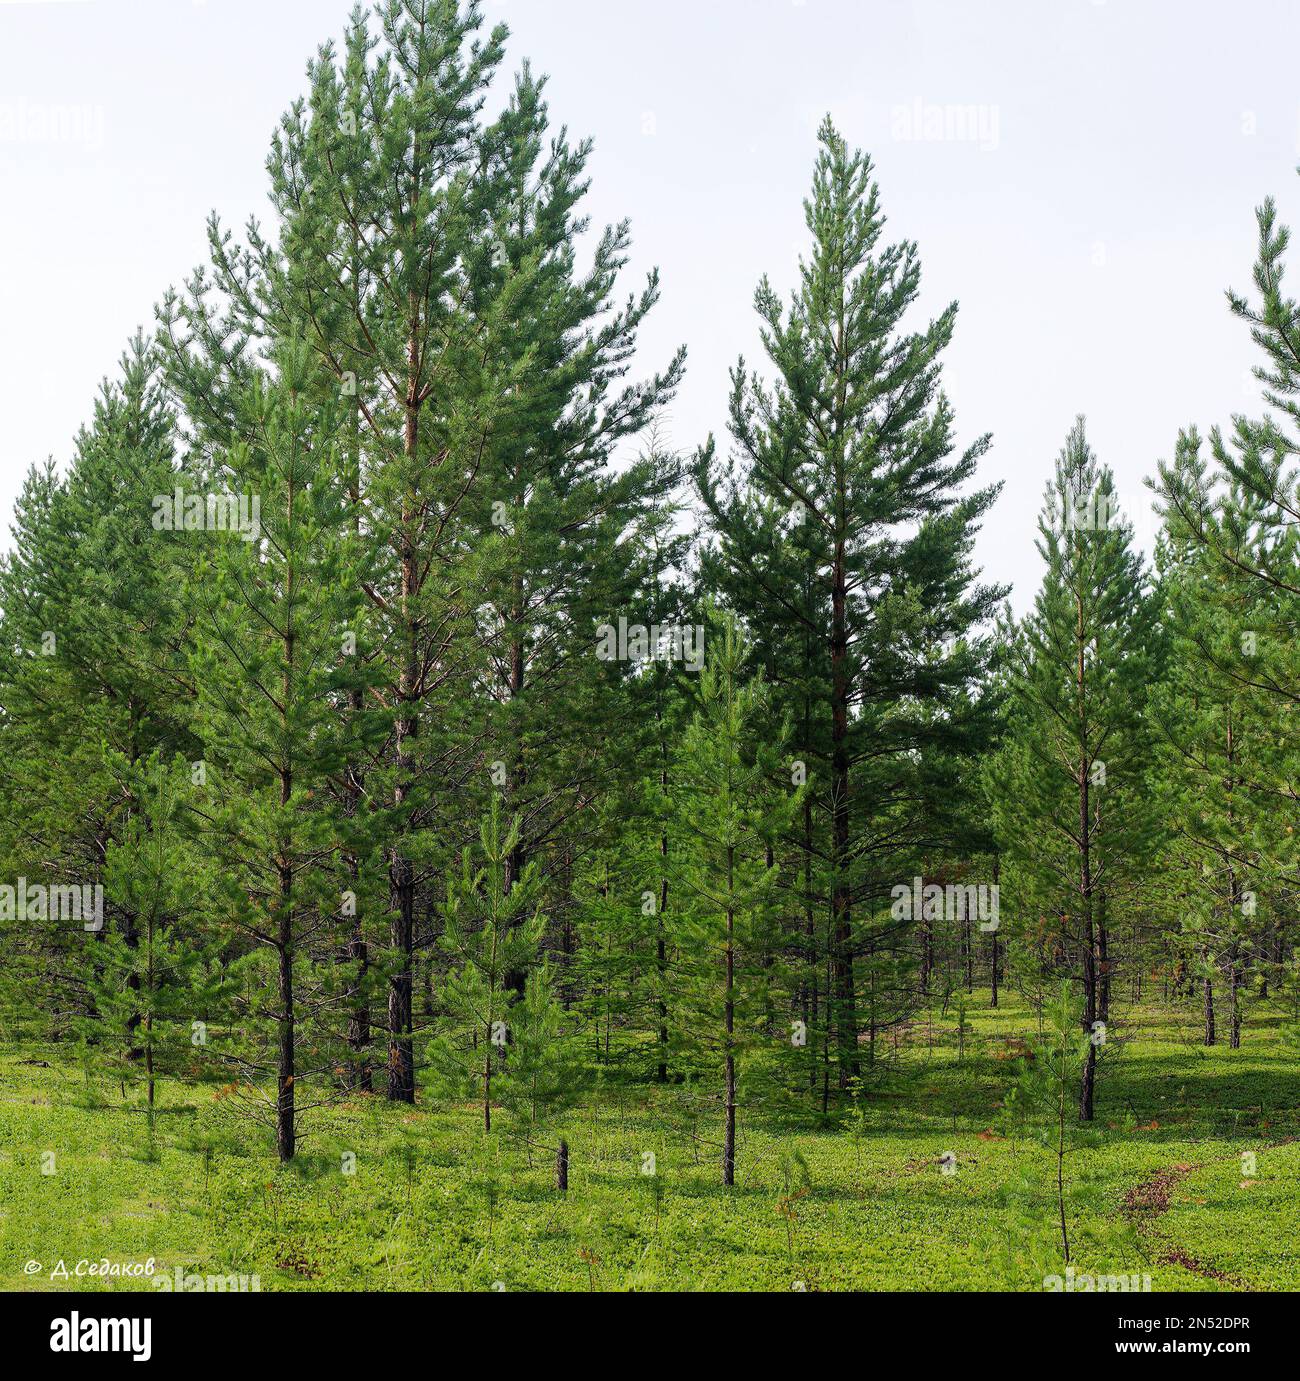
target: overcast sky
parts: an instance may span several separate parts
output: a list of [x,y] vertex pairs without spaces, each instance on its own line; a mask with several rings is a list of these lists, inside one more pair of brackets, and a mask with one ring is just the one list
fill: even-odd
[[[827,111],[874,159],[891,234],[919,242],[924,313],[956,297],[962,306],[945,373],[962,441],[993,432],[985,473],[1007,483],[980,539],[979,557],[989,577],[1014,582],[1023,609],[1040,575],[1032,537],[1044,482],[1074,415],[1085,412],[1094,449],[1116,472],[1121,495],[1145,506],[1141,482],[1188,422],[1206,427],[1254,404],[1251,342],[1223,305],[1225,287],[1250,288],[1255,205],[1272,193],[1286,222],[1300,225],[1300,88],[1294,80],[1300,9],[1293,1],[1113,0],[487,0],[486,17],[510,25],[509,67],[526,57],[549,76],[553,118],[595,141],[589,210],[595,222],[630,217],[635,243],[628,290],[652,264],[662,270],[663,300],[642,338],[645,368],[666,361],[678,341],[689,345],[688,377],[670,416],[671,440],[684,449],[725,428],[726,372],[739,353],[758,360],[752,291],[764,271],[784,290],[793,282],[819,119]],[[303,65],[320,40],[341,34],[352,0],[0,0],[0,502],[7,517],[27,466],[50,455],[65,463],[100,381],[161,294],[204,256],[204,219],[211,208],[236,227],[266,210],[264,156],[279,113],[304,88]]]

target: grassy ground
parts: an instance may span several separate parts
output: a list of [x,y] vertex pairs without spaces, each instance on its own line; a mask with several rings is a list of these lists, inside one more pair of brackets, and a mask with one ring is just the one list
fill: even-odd
[[[360,1097],[315,1114],[301,1167],[278,1170],[264,1132],[231,1120],[209,1091],[165,1084],[154,1124],[107,1089],[92,1090],[65,1051],[0,1046],[0,1289],[152,1288],[146,1279],[74,1277],[78,1261],[156,1262],[159,1274],[258,1275],[261,1289],[702,1289],[1041,1290],[1045,1275],[1062,1272],[1051,1157],[1039,1146],[999,1135],[996,1110],[1012,1072],[1003,1041],[1031,1025],[1023,1009],[988,1010],[976,994],[965,1056],[958,1060],[949,1025],[935,1027],[933,1054],[923,1025],[863,1098],[861,1120],[825,1129],[742,1125],[737,1189],[721,1190],[713,1148],[690,1140],[681,1091],[604,1088],[599,1102],[569,1119],[572,1166],[568,1199],[556,1199],[552,1163],[495,1137],[487,1150],[473,1109],[394,1106]],[[1097,1108],[1102,1144],[1070,1156],[1068,1218],[1077,1272],[1150,1274],[1153,1289],[1300,1289],[1300,1066],[1267,1023],[1251,1024],[1240,1050],[1198,1048],[1193,1019],[1148,1011],[1121,1014],[1107,1049]],[[641,1174],[645,1152],[656,1153],[658,1179]],[[49,1279],[61,1259],[72,1279]],[[341,1173],[346,1153],[355,1155],[355,1174]]]

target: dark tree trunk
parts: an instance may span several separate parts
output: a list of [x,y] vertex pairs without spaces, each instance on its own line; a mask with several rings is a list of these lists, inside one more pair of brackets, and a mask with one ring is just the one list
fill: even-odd
[[1230,1048],[1239,1050],[1241,1034],[1241,1013],[1239,991],[1241,984],[1241,970],[1235,954],[1232,958],[1229,972],[1230,994]]
[[831,674],[832,682],[832,765],[831,780],[833,831],[833,973],[840,1088],[859,1074],[858,1044],[852,939],[851,894],[848,872],[850,827],[849,802],[850,778],[848,742],[849,702],[846,553],[842,538],[836,544],[832,594]]
[[558,1146],[556,1160],[556,1189],[561,1194],[567,1194],[568,1188],[569,1160],[569,1147],[567,1141],[561,1139]]
[[[373,1089],[369,1049],[371,1038],[370,1010],[366,995],[366,982],[369,970],[368,947],[364,936],[359,901],[360,871],[358,859],[353,857],[348,860],[348,869],[355,910],[352,917],[347,949],[348,960],[355,966],[347,1026],[347,1039],[350,1055],[350,1085],[355,1090],[369,1092]],[[359,791],[352,808],[359,808]]]
[[1089,1038],[1080,1087],[1079,1116],[1082,1121],[1093,1120],[1096,1072],[1096,1046],[1092,1038],[1098,1017],[1098,1001],[1096,940],[1094,926],[1091,863],[1091,822],[1089,790],[1091,764],[1088,746],[1085,689],[1085,640],[1082,605],[1080,600],[1077,605],[1077,689],[1080,719],[1079,801],[1080,881],[1080,900],[1082,916],[1084,1007],[1082,1025]]
[[[1228,972],[1230,1015],[1230,1049],[1240,1048],[1240,1004],[1239,1000],[1240,968],[1236,940],[1230,946],[1228,957]],[[1241,914],[1243,899],[1243,889],[1234,864],[1229,860],[1229,902],[1232,914],[1232,925]],[[1235,745],[1232,719],[1229,713],[1226,731],[1226,752],[1229,774],[1228,787],[1230,804],[1235,785]],[[1229,804],[1228,817],[1230,827],[1235,826],[1235,812]]]
[[[278,877],[276,950],[278,965],[278,1042],[276,1123],[277,1153],[282,1164],[292,1160],[296,1151],[296,1100],[294,959],[293,876],[290,839],[282,839],[277,864]],[[295,632],[290,619],[284,635],[285,665],[282,689],[283,706],[289,705],[292,669],[295,661]],[[280,765],[280,806],[286,808],[292,796],[293,780],[292,766],[291,762]],[[286,581],[286,597],[292,610],[293,574],[291,566]],[[292,516],[293,492],[291,485],[289,492],[289,511]],[[285,727],[285,712],[281,711],[281,725]]]
[[[522,749],[518,748],[511,766],[510,785],[513,808],[520,814],[520,837],[505,861],[504,889],[507,895],[522,877],[528,862],[528,847],[524,837],[523,804],[523,793],[527,780],[527,768],[521,759]],[[525,648],[520,635],[512,640],[510,652],[509,695],[511,702],[519,699],[523,692],[525,681]],[[526,988],[527,974],[523,968],[510,970],[504,977],[504,987],[522,999]],[[514,581],[513,607],[510,612],[510,621],[518,628],[522,627],[523,613],[523,593],[521,580]]]
[[[996,927],[990,934],[991,946],[990,970],[991,974],[991,1008],[996,1009],[999,1003],[1000,953],[998,931]],[[993,860],[993,880],[995,889],[1000,887],[1000,857],[995,853]],[[1000,901],[997,920],[1000,924]],[[995,892],[996,897],[1001,893]]]
[[[725,960],[726,991],[725,1002],[725,1123],[722,1159],[723,1186],[733,1186],[735,1181],[736,1085],[734,1042],[734,916],[729,903],[727,915],[727,942]],[[729,874],[731,852],[729,848]]]
[[[277,1104],[276,1120],[277,1152],[281,1163],[294,1158],[296,1147],[295,1096],[295,1029],[296,1021],[293,966],[292,868],[283,856],[279,864],[279,878],[276,952],[278,964],[278,1013]],[[282,773],[281,804],[287,804],[290,794],[290,777]]]
[[[390,983],[388,1009],[389,1040],[388,1099],[414,1103],[413,1016],[413,986],[415,890],[413,862],[404,855],[399,842],[390,857],[390,886],[393,917],[390,926],[390,942],[399,959]],[[398,686],[399,713],[396,723],[397,778],[394,797],[400,815],[410,796],[415,765],[413,744],[419,725],[415,708],[419,695],[419,654],[415,604],[421,578],[412,536],[417,520],[412,499],[403,501],[400,565],[400,604],[405,642]],[[419,433],[419,304],[412,291],[409,304],[411,331],[407,344],[408,376],[405,410],[404,455],[410,465],[417,458]],[[411,826],[404,820],[398,826],[403,832]]]
[[296,1146],[295,1123],[295,1065],[293,968],[291,922],[282,918],[277,948],[278,964],[278,998],[279,1002],[277,1079],[278,1083],[277,1112],[277,1152],[282,1163],[294,1158]]
[[1108,954],[1108,936],[1106,916],[1106,895],[1104,888],[1097,893],[1097,939],[1099,982],[1099,1017],[1104,1022],[1109,1021],[1109,1008],[1111,987]]
[[[138,1004],[125,1021],[128,1044],[125,1057],[129,1061],[138,1061],[144,1056],[144,1049],[139,1045],[138,1034],[142,1020]],[[120,926],[123,943],[131,952],[139,949],[139,933],[136,914],[123,910]],[[134,966],[126,979],[126,986],[129,992],[138,998],[141,986],[139,971]]]
[[919,979],[919,989],[922,996],[929,996],[934,956],[932,923],[923,913],[920,923],[920,933],[921,949]]
[[725,961],[724,1038],[725,1120],[722,1156],[722,1175],[724,1187],[734,1186],[735,1178],[736,1085],[734,1034],[735,1028],[735,915],[733,907],[735,849],[729,845],[727,849],[727,895]]
[[660,849],[662,873],[658,913],[656,919],[656,970],[657,992],[656,1010],[659,1024],[658,1029],[659,1062],[656,1069],[656,1083],[665,1084],[668,1079],[668,1064],[667,1059],[669,1044],[668,1011],[665,996],[667,985],[667,958],[664,919],[669,893],[669,882],[667,876],[668,837],[665,833],[660,840]]
[[396,854],[391,861],[393,908],[390,936],[392,947],[398,954],[398,966],[390,981],[388,1007],[389,1040],[388,1099],[414,1103],[413,1014],[414,888],[412,862]]
[[[354,913],[347,951],[348,959],[356,968],[348,1019],[347,1039],[350,1053],[350,1080],[352,1088],[369,1093],[373,1087],[371,1063],[371,1015],[366,989],[369,961],[360,908],[360,861],[355,855],[348,858],[348,874],[354,898]],[[360,411],[353,407],[350,417],[350,475],[348,489],[352,512],[352,528],[358,542],[362,532],[361,509]],[[347,770],[347,800],[349,816],[354,817],[362,810],[363,784],[360,766],[352,763]],[[364,693],[359,687],[348,691],[349,712],[358,723],[364,707]],[[357,270],[357,243],[354,235],[352,264],[355,299],[359,311],[360,280]]]
[[491,1132],[491,1098],[490,1091],[492,1075],[492,1044],[489,1036],[484,1042],[484,1100],[483,1107],[485,1132]]
[[806,796],[803,811],[804,893],[806,945],[806,972],[801,993],[801,1015],[809,1062],[809,1091],[815,1092],[817,1079],[817,1045],[812,1033],[817,1023],[819,1001],[815,905],[812,893],[812,848],[813,834],[811,801]]

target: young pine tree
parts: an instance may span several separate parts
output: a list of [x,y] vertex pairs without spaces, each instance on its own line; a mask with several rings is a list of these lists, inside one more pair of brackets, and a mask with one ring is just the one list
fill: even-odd
[[576,1038],[574,1015],[565,1012],[556,994],[550,966],[544,960],[527,975],[523,997],[513,1006],[510,1017],[508,1058],[495,1084],[498,1099],[511,1118],[515,1132],[532,1151],[544,1136],[556,1136],[555,1152],[558,1190],[567,1191],[569,1144],[560,1132],[564,1113],[573,1107],[583,1091],[585,1069]]
[[[13,547],[0,574],[4,632],[0,663],[4,745],[0,766],[5,805],[0,808],[0,850],[13,875],[56,884],[103,885],[106,857],[131,827],[136,803],[113,764],[144,762],[155,749],[169,754],[188,748],[191,689],[182,653],[184,538],[154,530],[155,500],[174,488],[174,417],[168,408],[148,342],[139,334],[128,343],[117,379],[103,383],[90,425],[81,431],[67,476],[59,480],[51,467],[33,470],[18,504]],[[9,951],[9,984],[47,997],[58,1028],[70,1015],[95,1011],[85,987],[81,932],[49,923],[19,930]],[[97,946],[116,935],[131,949],[138,938],[135,915],[109,897]],[[127,1030],[138,1029],[141,1014],[126,1012]],[[105,1033],[114,1046],[124,1032]]]
[[127,1086],[141,1085],[151,1118],[155,1107],[157,1082],[164,1075],[192,1080],[216,1077],[216,1067],[207,1057],[210,1030],[225,1014],[225,982],[219,938],[198,925],[196,901],[185,884],[195,873],[183,819],[192,790],[190,763],[181,758],[167,765],[157,751],[144,761],[132,762],[118,755],[109,760],[124,799],[132,804],[119,838],[109,845],[105,862],[105,903],[135,922],[129,935],[119,931],[88,938],[83,963],[91,1011],[79,1023],[86,1066]]
[[1159,590],[1169,649],[1167,669],[1151,700],[1151,718],[1156,730],[1158,795],[1167,829],[1165,881],[1173,902],[1174,938],[1201,987],[1205,1044],[1217,1042],[1215,998],[1221,976],[1227,988],[1229,1045],[1240,1045],[1243,1000],[1267,908],[1257,906],[1257,890],[1279,880],[1268,864],[1267,762],[1274,754],[1260,695],[1240,678],[1244,646],[1264,619],[1263,611],[1241,602],[1252,590],[1229,577],[1199,549],[1180,541],[1176,533],[1169,533],[1157,556],[1163,566]]
[[671,917],[680,960],[674,1017],[683,1042],[714,1064],[714,1078],[720,1077],[723,1111],[722,1182],[735,1185],[738,1108],[746,1065],[764,1045],[785,1047],[784,1038],[766,1034],[767,978],[763,963],[778,910],[776,891],[780,873],[770,852],[802,803],[783,770],[780,742],[755,738],[764,693],[758,681],[746,681],[746,649],[734,617],[712,617],[706,667],[701,676],[696,712],[688,724],[674,770],[672,861],[679,901]]
[[[537,902],[537,870],[528,868],[512,885],[508,861],[518,841],[519,823],[515,819],[503,830],[500,798],[494,795],[480,830],[481,866],[474,867],[468,847],[463,851],[460,876],[454,879],[444,906],[444,929],[438,941],[450,964],[441,996],[442,1029],[429,1046],[429,1059],[444,1090],[454,1098],[472,1097],[481,1104],[485,1133],[491,1130],[495,1078],[512,1061],[511,1034],[520,995],[508,980],[513,973],[526,973],[537,964],[546,922]],[[538,1081],[549,1078],[539,1065],[556,1052],[547,1048],[552,1024],[558,1021],[548,980],[534,987],[531,1003],[525,998],[522,1008],[526,1039],[523,1061],[533,1060]],[[526,1074],[522,1070],[511,1096],[520,1098]]]
[[[1300,754],[1297,711],[1300,701],[1300,489],[1300,307],[1284,290],[1289,231],[1279,224],[1271,197],[1257,210],[1258,242],[1253,299],[1230,290],[1227,301],[1234,316],[1247,324],[1265,359],[1254,369],[1268,411],[1260,418],[1237,416],[1229,433],[1211,429],[1208,461],[1196,429],[1180,434],[1173,463],[1161,463],[1157,485],[1172,546],[1194,554],[1209,607],[1195,619],[1201,636],[1191,652],[1209,691],[1219,697],[1218,758],[1228,758],[1228,715],[1236,717],[1228,777],[1233,783],[1229,829],[1207,831],[1216,852],[1217,913],[1205,938],[1223,940],[1233,998],[1239,957],[1257,925],[1240,909],[1239,894],[1254,893],[1272,900],[1274,962],[1285,963],[1279,919],[1291,910],[1300,862],[1296,829]],[[1227,815],[1227,793],[1210,783],[1220,823]]]
[[[1131,530],[1117,510],[1111,473],[1095,461],[1079,419],[1060,454],[1039,523],[1039,548],[1047,568],[1033,608],[1016,637],[1007,736],[992,792],[999,843],[1016,871],[1031,880],[1024,893],[1055,919],[1058,960],[1083,986],[1082,1022],[1089,1037],[1100,1030],[1103,983],[1110,961],[1106,947],[1108,916],[1142,879],[1152,845],[1153,823],[1146,785],[1151,755],[1142,709],[1157,667],[1154,610],[1141,557],[1132,547]],[[1090,1040],[1080,1082],[1079,1111],[1085,1121],[1093,1117],[1098,1044]]]
[[[338,463],[333,420],[307,406],[303,392],[312,367],[306,348],[289,342],[277,355],[277,379],[255,378],[242,396],[232,444],[219,457],[226,490],[259,503],[254,534],[195,531],[193,541],[212,544],[195,582],[194,674],[206,785],[192,805],[214,890],[214,924],[270,959],[272,990],[251,989],[245,1014],[255,1040],[240,1061],[255,1112],[271,1116],[280,1160],[292,1160],[299,1140],[300,1090],[322,1086],[344,1058],[331,1044],[343,999],[333,958],[344,942],[345,858],[358,852],[365,816],[346,815],[326,788],[346,768],[363,725],[344,713],[352,687],[364,683],[364,669],[353,645],[367,569],[350,521],[343,469]],[[275,1081],[271,1100],[262,1093],[267,1076]]]
[[[1077,1119],[1076,1094],[1079,1078],[1092,1044],[1088,1035],[1080,1031],[1083,1003],[1069,981],[1062,982],[1053,999],[1046,1003],[1044,1028],[1024,1057],[1015,1084],[1009,1091],[1003,1107],[1003,1120],[1013,1134],[1026,1135],[1050,1153],[1053,1228],[1065,1266],[1071,1263],[1072,1243],[1067,1207],[1071,1198],[1066,1175],[1070,1156],[1098,1142],[1097,1130]],[[1036,1225],[1031,1216],[1017,1248],[1034,1254]]]

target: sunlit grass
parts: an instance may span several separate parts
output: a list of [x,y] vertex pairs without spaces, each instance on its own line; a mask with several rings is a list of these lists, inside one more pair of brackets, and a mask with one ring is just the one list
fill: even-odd
[[[474,1110],[354,1098],[313,1115],[300,1164],[279,1169],[265,1133],[225,1112],[209,1090],[165,1083],[153,1123],[114,1088],[90,1089],[66,1051],[0,1048],[0,1287],[151,1288],[148,1281],[74,1277],[78,1261],[155,1262],[157,1272],[258,1275],[262,1290],[283,1289],[1030,1289],[1061,1266],[1046,1152],[1032,1143],[1004,1138],[998,1108],[1014,1067],[1005,1043],[1034,1027],[1024,1007],[987,1008],[987,994],[974,996],[965,1059],[957,1059],[950,1017],[934,1026],[932,1055],[923,1022],[902,1042],[885,1041],[860,1103],[862,1118],[824,1127],[743,1115],[737,1189],[722,1191],[708,1116],[691,1128],[683,1090],[603,1083],[599,1098],[568,1119],[570,1194],[557,1198],[550,1159],[500,1135],[485,1142]],[[1103,1144],[1069,1158],[1069,1214],[1076,1270],[1149,1273],[1154,1289],[1298,1288],[1300,1145],[1300,1071],[1267,1022],[1251,1023],[1241,1050],[1204,1050],[1185,1038],[1196,1028],[1184,1018],[1149,1010],[1116,1014],[1097,1099]],[[1165,1211],[1145,1218],[1125,1210],[1130,1191],[1170,1167],[1180,1167]],[[642,1173],[647,1151],[654,1153],[659,1185]],[[1255,1152],[1255,1175],[1243,1174],[1242,1152]],[[61,1258],[71,1278],[48,1279]],[[955,1173],[943,1173],[944,1152],[955,1157]]]

